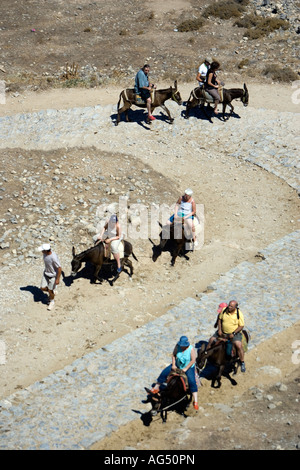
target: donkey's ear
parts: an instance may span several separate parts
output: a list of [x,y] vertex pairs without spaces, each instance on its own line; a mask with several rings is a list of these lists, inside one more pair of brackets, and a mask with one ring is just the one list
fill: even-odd
[[177,80],[175,80],[174,83],[175,90],[177,91]]
[[72,250],[72,256],[75,257],[75,249],[73,245]]
[[246,84],[244,82],[244,90],[247,91],[248,91]]

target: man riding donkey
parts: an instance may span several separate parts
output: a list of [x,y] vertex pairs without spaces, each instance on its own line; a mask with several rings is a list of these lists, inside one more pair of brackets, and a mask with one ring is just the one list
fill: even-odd
[[152,103],[151,92],[154,88],[156,88],[154,84],[150,84],[148,75],[150,70],[150,64],[146,64],[137,72],[135,79],[135,88],[134,86],[135,93],[140,95],[142,100],[146,102],[147,106],[148,114],[148,119],[151,121],[157,119],[152,115],[151,108]]
[[228,305],[226,304],[220,304],[218,312],[219,313],[215,327],[217,326],[217,330],[213,336],[209,340],[206,350],[209,350],[213,345],[215,345],[221,341],[226,341],[230,340],[240,360],[241,364],[241,373],[246,371],[244,359],[244,351],[242,343],[242,331],[244,327],[244,317],[242,313],[238,307],[238,302],[234,300],[231,300]]

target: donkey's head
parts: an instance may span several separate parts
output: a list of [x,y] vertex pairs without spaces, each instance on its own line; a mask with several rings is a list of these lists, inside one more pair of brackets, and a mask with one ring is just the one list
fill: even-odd
[[244,90],[241,100],[244,106],[247,107],[249,102],[249,93],[246,85],[244,82]]
[[73,258],[71,262],[71,269],[72,267],[71,276],[73,276],[74,277],[80,269],[82,264],[81,260],[78,259],[78,255],[75,254],[75,249],[73,246],[72,250],[72,254]]

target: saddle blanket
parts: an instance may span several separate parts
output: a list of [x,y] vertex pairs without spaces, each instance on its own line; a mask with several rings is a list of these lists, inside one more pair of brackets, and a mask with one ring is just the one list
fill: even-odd
[[188,384],[188,380],[186,375],[182,370],[178,369],[175,371],[172,370],[167,378],[167,384],[173,376],[180,376],[181,379],[183,384],[185,392],[187,390],[189,386]]

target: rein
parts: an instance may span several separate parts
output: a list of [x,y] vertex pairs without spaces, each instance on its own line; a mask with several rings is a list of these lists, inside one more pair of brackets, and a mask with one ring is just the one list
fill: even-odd
[[183,400],[187,397],[186,393],[183,397],[176,402],[173,403],[166,407],[162,409],[157,410],[161,412],[166,410],[175,405]]

